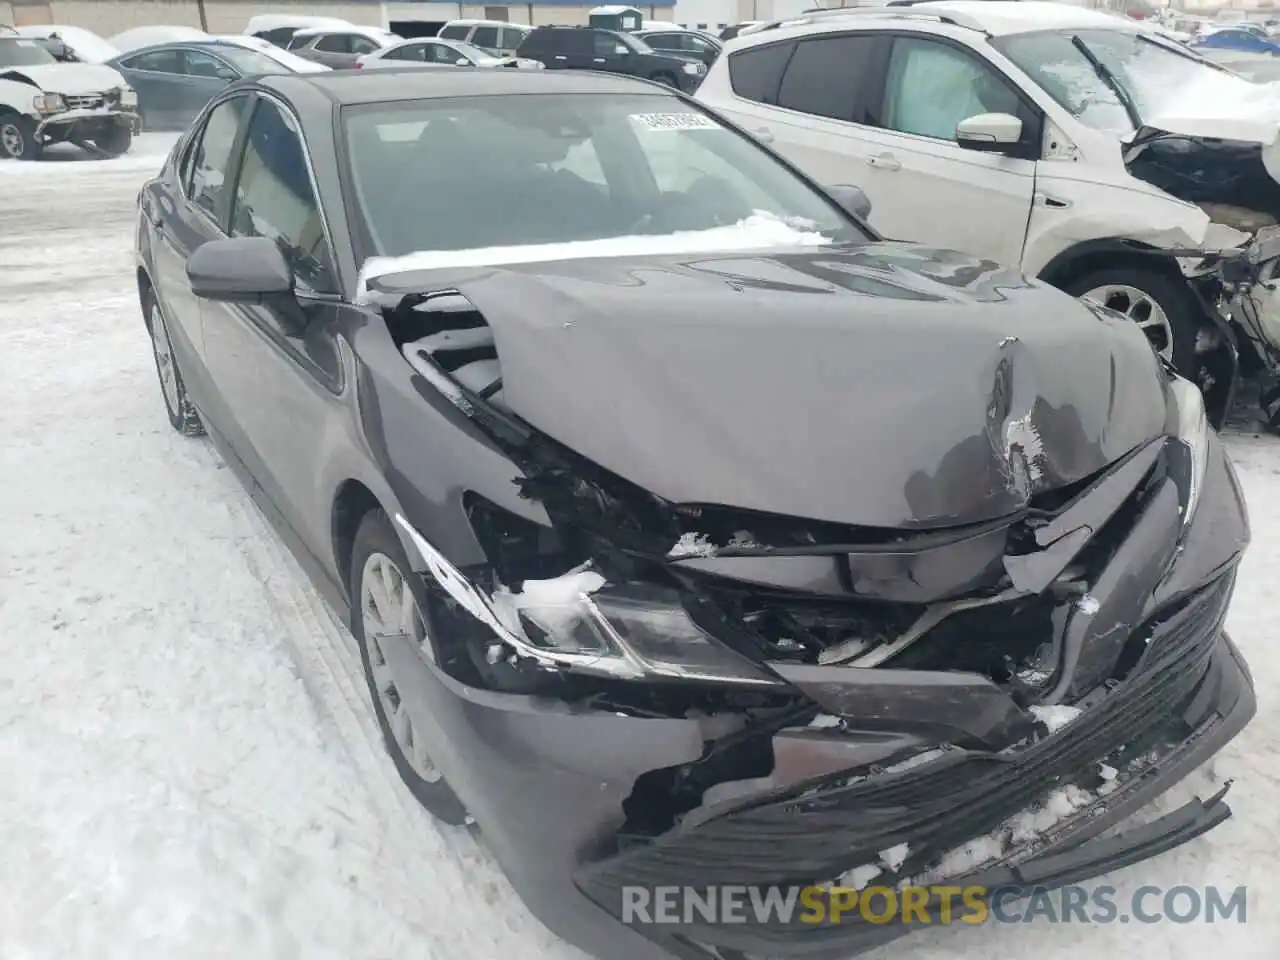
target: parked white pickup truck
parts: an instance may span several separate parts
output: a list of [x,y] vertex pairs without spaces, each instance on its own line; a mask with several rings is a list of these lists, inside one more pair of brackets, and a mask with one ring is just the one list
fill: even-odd
[[36,160],[49,144],[68,142],[112,157],[127,153],[139,124],[136,94],[118,73],[106,65],[59,60],[50,49],[60,42],[0,32],[0,159]]

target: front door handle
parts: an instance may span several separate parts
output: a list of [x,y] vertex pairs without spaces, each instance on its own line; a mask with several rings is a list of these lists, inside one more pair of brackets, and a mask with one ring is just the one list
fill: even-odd
[[563,61],[567,60],[567,57],[562,55],[554,55],[554,59],[559,61]]
[[866,157],[866,163],[871,167],[888,171],[896,171],[901,169],[901,163],[892,153],[882,153]]
[[754,129],[751,134],[762,143],[770,143],[774,141],[774,136],[770,128],[766,126],[762,126]]
[[594,63],[602,64],[606,62],[605,58],[593,58]]

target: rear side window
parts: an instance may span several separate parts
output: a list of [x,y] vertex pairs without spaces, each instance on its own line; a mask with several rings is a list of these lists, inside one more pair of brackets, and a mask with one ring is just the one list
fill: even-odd
[[122,61],[123,65],[129,69],[171,74],[181,74],[183,70],[183,62],[182,51],[174,49],[154,51],[136,56],[131,59]]
[[321,37],[314,48],[319,51],[329,52],[346,53],[352,52],[351,37],[344,34],[330,34]]
[[490,26],[482,26],[476,28],[470,42],[474,45],[484,48],[496,48],[498,45],[498,28]]
[[292,50],[305,48],[315,39],[315,35],[299,35],[295,33],[291,38],[286,49]]
[[501,36],[501,49],[508,50],[515,50],[520,44],[526,34],[522,31],[510,28],[502,29]]
[[756,47],[729,55],[728,64],[730,84],[735,94],[746,99],[768,104],[775,104],[784,69],[796,45],[792,42]]
[[779,90],[777,105],[816,116],[844,120],[866,120],[854,115],[863,89],[863,80],[877,44],[877,38],[870,36],[843,35],[801,41],[786,67]]
[[237,96],[218,104],[210,113],[196,143],[185,187],[189,200],[217,221],[229,187],[228,174],[231,164],[232,151],[248,97]]
[[451,24],[445,26],[438,34],[441,38],[450,39],[463,40],[467,39],[470,27],[462,24]]

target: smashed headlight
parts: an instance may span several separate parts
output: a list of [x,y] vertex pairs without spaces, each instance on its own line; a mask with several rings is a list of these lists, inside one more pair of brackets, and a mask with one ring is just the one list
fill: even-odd
[[1182,455],[1176,458],[1175,467],[1182,496],[1182,524],[1184,531],[1192,520],[1203,486],[1208,464],[1209,428],[1201,392],[1194,384],[1180,377],[1173,377],[1168,384],[1177,408],[1175,433]]
[[550,666],[621,679],[667,679],[756,686],[780,686],[783,682],[702,631],[683,608],[675,591],[644,584],[609,586],[600,574],[583,567],[551,580],[526,580],[520,592],[501,589],[491,597],[487,597],[400,516],[395,521],[406,531],[436,581],[458,604],[494,631],[495,639],[511,648],[515,654]]
[[33,109],[39,114],[43,116],[64,112],[68,109],[63,97],[57,93],[44,93],[33,97]]

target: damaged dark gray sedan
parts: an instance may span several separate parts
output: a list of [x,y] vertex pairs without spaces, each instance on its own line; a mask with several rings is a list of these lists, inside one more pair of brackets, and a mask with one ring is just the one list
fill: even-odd
[[[661,925],[624,911],[637,889],[848,885],[852,876],[1014,887],[1063,885],[1156,855],[1205,832],[1231,815],[1219,792],[1136,829],[1098,836],[1182,778],[1241,731],[1256,709],[1249,672],[1222,627],[1249,532],[1241,490],[1194,386],[1172,374],[1133,323],[991,263],[875,237],[857,215],[866,205],[856,188],[819,186],[679,93],[624,77],[560,72],[377,73],[266,77],[229,87],[210,104],[140,196],[137,283],[174,429],[210,434],[358,639],[377,717],[397,771],[426,808],[450,824],[473,820],[530,909],[561,936],[606,960],[844,956],[904,932],[902,925],[692,917]],[[1059,815],[1032,832],[1011,826],[1050,803]],[[978,837],[986,858],[953,856]]]

